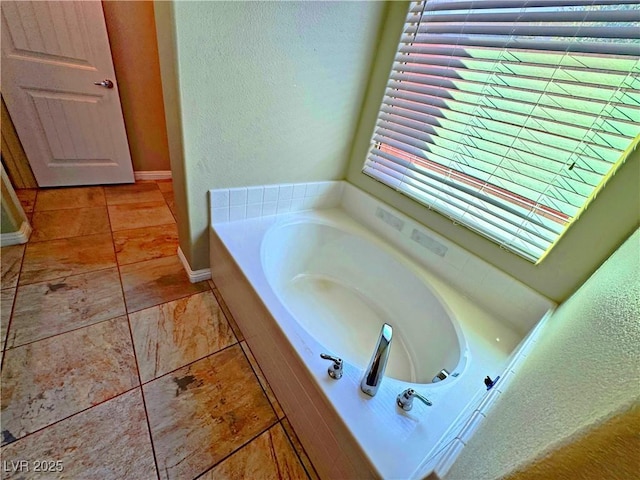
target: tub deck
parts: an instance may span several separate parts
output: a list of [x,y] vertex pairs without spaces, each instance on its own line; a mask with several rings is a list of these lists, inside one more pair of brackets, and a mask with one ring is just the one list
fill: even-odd
[[[345,477],[418,478],[428,473],[431,458],[455,438],[454,426],[460,427],[467,419],[460,416],[471,403],[478,402],[485,391],[483,381],[486,375],[497,376],[504,370],[512,353],[524,336],[497,319],[466,296],[425,269],[420,267],[420,276],[442,297],[457,319],[467,343],[467,364],[461,376],[450,383],[421,385],[385,377],[376,397],[370,397],[361,392],[359,386],[364,369],[346,362],[342,380],[332,380],[327,374],[328,363],[318,356],[328,349],[310,335],[293,317],[274,292],[263,270],[260,254],[263,237],[273,225],[294,219],[328,222],[359,233],[375,243],[380,239],[339,208],[278,215],[216,224],[210,230],[212,277],[221,291],[284,409],[322,477],[330,478]],[[403,412],[396,406],[395,397],[407,387],[412,387],[433,401],[432,408],[416,402],[411,412]]]

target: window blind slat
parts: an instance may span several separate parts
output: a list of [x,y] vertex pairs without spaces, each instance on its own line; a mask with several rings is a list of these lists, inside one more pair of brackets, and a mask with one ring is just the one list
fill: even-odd
[[496,238],[507,244],[517,238],[523,239],[528,248],[534,247],[535,251],[544,252],[544,247],[550,240],[524,220],[514,221],[504,218],[504,213],[497,210],[492,210],[492,205],[485,203],[472,196],[456,190],[451,190],[439,182],[429,183],[420,178],[419,174],[410,171],[406,171],[402,173],[381,164],[375,164],[375,168],[365,167],[364,172],[369,174],[375,178],[381,179],[385,177],[391,180],[397,189],[420,201],[436,207],[440,211],[456,221],[464,217],[471,218],[475,223],[488,225],[494,230]]
[[403,44],[399,49],[397,58],[402,54],[441,56],[450,57],[457,62],[464,62],[470,60],[482,60],[510,62],[514,64],[521,62],[528,65],[548,65],[564,68],[591,69],[627,73],[640,67],[637,59],[623,55],[616,55],[609,58],[600,56],[596,57],[587,53],[575,52],[568,52],[564,49],[556,50],[529,50],[525,49],[485,47],[479,45],[467,46],[459,44],[433,43],[421,43],[414,38],[405,37],[411,43]]
[[581,11],[574,9],[567,9],[559,10],[555,7],[525,8],[507,8],[490,11],[476,11],[472,13],[468,10],[451,10],[438,14],[428,15],[426,29],[437,23],[453,23],[462,24],[471,18],[475,24],[485,22],[492,25],[501,22],[513,24],[525,17],[527,22],[594,22],[629,22],[634,20],[634,10],[618,9]]
[[[433,193],[442,193],[446,194],[450,203],[464,202],[457,205],[461,208],[465,208],[470,204],[499,220],[514,230],[522,229],[541,240],[549,241],[557,232],[547,228],[543,223],[536,219],[532,220],[524,211],[520,211],[516,208],[505,210],[489,196],[481,194],[476,191],[425,170],[421,170],[409,162],[403,165],[397,160],[389,161],[381,156],[371,156],[370,161],[386,166],[389,174],[393,175],[392,171],[403,177],[421,181],[427,189]],[[499,210],[493,211],[490,206],[498,206]]]
[[571,37],[563,38],[555,38],[553,44],[546,39],[537,39],[513,37],[506,37],[498,35],[458,35],[450,34],[434,35],[418,34],[414,37],[410,35],[402,37],[403,43],[440,44],[454,44],[475,47],[483,46],[503,49],[508,48],[523,50],[546,51],[561,51],[571,53],[588,53],[610,55],[626,55],[630,56],[637,55],[639,45],[635,42],[619,43],[588,41],[588,39],[576,43]]
[[[439,108],[444,105],[441,101],[434,99],[432,105],[427,103],[421,104],[393,97],[385,97],[383,102],[391,108],[396,107],[405,109],[439,118],[468,119],[475,124],[496,124],[521,129],[524,135],[535,135],[535,131],[562,136],[578,140],[591,134],[594,139],[601,139],[605,143],[611,138],[619,138],[628,140],[629,136],[625,136],[618,130],[609,133],[603,129],[595,130],[564,122],[555,122],[550,120],[540,119],[532,120],[527,116],[508,114],[506,112],[492,111],[489,116],[486,111],[480,111],[477,116],[460,110]],[[633,133],[633,125],[629,125],[629,130]],[[598,122],[593,127],[601,127]],[[452,106],[456,106],[455,102],[450,102]]]
[[[391,89],[387,89],[386,96],[393,98],[398,98],[425,105],[451,109],[455,111],[471,114],[483,118],[498,119],[507,123],[525,125],[529,122],[541,121],[545,123],[551,122],[551,132],[555,127],[555,123],[569,123],[564,118],[564,113],[561,109],[539,106],[520,105],[516,102],[503,101],[497,106],[471,103],[450,98],[402,91]],[[637,123],[616,118],[604,118],[601,125],[598,125],[599,129],[612,133],[616,133],[633,137],[633,133],[637,130]],[[590,129],[594,128],[594,117],[585,114],[573,113],[570,119],[574,125]]]
[[[428,34],[498,35],[504,34],[506,28],[510,35],[541,37],[571,37],[575,32],[575,27],[570,25],[561,26],[520,23],[508,25],[508,27],[501,23],[496,22],[478,23],[466,23],[462,24],[456,23],[442,23],[428,22],[422,23],[417,27],[409,26],[404,32],[410,34],[421,33]],[[633,40],[637,39],[637,27],[631,25],[615,26],[582,26],[580,30],[583,37],[626,39]]]
[[[470,115],[450,111],[444,112],[434,109],[429,113],[410,108],[414,105],[387,96],[380,110],[386,113],[404,117],[426,124],[441,125],[460,125],[459,127],[450,127],[451,131],[470,127],[487,132],[485,136],[504,135],[509,138],[507,142],[514,138],[531,141],[535,145],[539,144],[552,145],[561,145],[569,150],[578,148],[581,144],[588,148],[592,145],[615,149],[619,151],[624,150],[628,144],[628,138],[621,135],[610,134],[603,132],[595,132],[585,129],[573,128],[567,132],[557,129],[551,132],[543,130],[523,130],[521,125],[516,125],[485,118],[478,118]],[[608,172],[609,165],[605,162],[597,162],[602,164],[602,173]]]
[[[419,140],[403,134],[390,131],[379,128],[373,138],[402,150],[406,150],[406,146],[429,151],[428,159],[444,166],[454,166],[456,170],[483,181],[502,186],[519,195],[531,198],[543,191],[548,183],[555,179],[555,175],[547,175],[546,182],[543,175],[538,170],[538,179],[533,175],[527,175],[513,169],[506,168],[502,161],[493,159],[488,156],[481,159],[475,150],[467,147],[456,151],[449,148],[431,143],[427,146]],[[583,189],[578,193],[576,188],[570,189],[558,187],[557,191],[550,197],[560,203],[564,212],[572,214],[576,213],[582,203],[584,196],[591,189]],[[455,146],[451,142],[448,147]]]
[[[573,66],[563,66],[552,63],[556,56],[559,63],[564,55],[550,55],[544,62],[541,58],[538,62],[527,62],[498,57],[498,59],[471,58],[430,54],[403,53],[396,56],[393,70],[399,72],[412,71],[417,68],[416,73],[439,72],[430,74],[452,79],[457,78],[482,81],[490,75],[494,75],[505,84],[518,84],[517,80],[523,76],[523,85],[533,89],[542,80],[548,80],[551,75],[555,82],[572,86],[579,84],[589,84],[593,87],[605,89],[609,87],[615,89],[622,87],[628,76],[629,70],[635,69],[639,62],[607,62],[601,60],[598,67],[592,67],[585,71]],[[496,60],[500,60],[500,65],[496,67]],[[442,68],[433,69],[434,65]]]
[[518,0],[431,0],[412,3],[384,96],[369,156],[365,161],[363,172],[533,261],[539,259],[582,208],[619,160],[621,154],[640,132],[640,1]]
[[[453,122],[441,121],[439,127],[433,127],[395,115],[381,114],[379,126],[396,131],[404,131],[411,135],[417,135],[422,131],[445,138],[454,143],[463,134],[476,147],[486,151],[495,153],[505,150],[505,160],[521,171],[533,170],[547,174],[559,175],[571,184],[580,184],[586,188],[592,188],[598,185],[601,175],[584,170],[580,165],[576,172],[581,172],[581,177],[571,176],[576,167],[569,171],[566,164],[566,160],[573,152],[556,150],[552,147],[540,146],[536,153],[540,154],[540,149],[545,149],[545,154],[542,158],[534,153],[537,144],[499,133],[486,131],[462,124],[457,124]],[[408,128],[405,131],[398,126]],[[494,148],[503,147],[500,151]],[[514,150],[510,155],[509,149]],[[552,155],[555,150],[556,155]]]
[[[411,81],[397,82],[393,81],[389,82],[388,87],[399,91],[405,91],[454,99],[470,103],[478,103],[482,101],[486,103],[509,101],[512,105],[511,110],[515,111],[521,104],[525,109],[527,105],[534,106],[539,105],[562,111],[567,116],[576,114],[587,115],[591,118],[600,114],[615,97],[615,91],[611,93],[607,101],[595,99],[587,99],[566,95],[551,94],[544,91],[538,91],[477,82],[469,82],[457,80],[442,82],[447,86],[438,86],[422,81],[418,83]],[[628,97],[628,101],[639,105],[617,106],[614,118],[625,121],[640,117],[640,106],[637,99],[640,99],[640,94],[631,93]],[[433,82],[437,84],[437,78],[432,78]],[[416,80],[429,80],[423,77]]]
[[[415,13],[422,13],[423,10],[429,11],[448,10],[465,10],[472,9],[480,11],[484,9],[509,8],[514,7],[514,0],[489,0],[481,2],[476,1],[448,1],[444,2],[434,1],[428,2],[426,5],[422,2],[414,2],[410,8],[408,18]],[[524,0],[516,3],[524,8],[542,7],[590,6],[594,4],[594,0]],[[599,5],[632,5],[638,2],[635,0],[601,0],[596,2]]]

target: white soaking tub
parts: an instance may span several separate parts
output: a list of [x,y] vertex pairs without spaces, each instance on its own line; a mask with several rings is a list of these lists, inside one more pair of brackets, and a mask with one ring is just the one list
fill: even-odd
[[333,354],[361,369],[366,369],[383,323],[389,323],[393,328],[392,347],[386,372],[387,376],[401,381],[422,384],[432,383],[433,377],[443,369],[456,374],[463,372],[466,355],[466,343],[457,322],[451,311],[432,288],[414,272],[411,266],[379,244],[374,243],[358,233],[356,229],[319,214],[295,216],[268,229],[261,244],[261,261],[267,281],[279,299],[307,333]]
[[[486,391],[483,378],[502,374],[526,333],[483,308],[468,295],[401,251],[406,238],[394,246],[380,237],[389,237],[362,225],[370,220],[354,218],[353,198],[367,195],[348,185],[336,181],[326,196],[307,186],[312,198],[303,197],[296,207],[268,209],[263,203],[252,218],[247,218],[250,204],[243,206],[244,218],[239,218],[233,191],[211,191],[213,224],[210,233],[212,276],[321,477],[326,478],[421,478],[430,474],[439,454],[460,448],[463,427],[477,424],[483,416],[475,407]],[[377,394],[373,398],[360,391],[360,381],[372,354],[380,329],[385,322],[393,326],[391,354],[386,373]],[[412,411],[405,412],[396,406],[396,396],[408,387],[431,399],[432,407],[415,400]],[[411,221],[387,206],[382,216],[399,237]],[[344,359],[344,376],[338,381],[327,375],[330,362],[319,358],[324,352]],[[453,246],[438,245],[437,252],[445,251],[452,270],[462,259]],[[434,384],[432,378],[444,368],[451,376]],[[253,193],[245,191],[235,196],[247,200]],[[258,198],[267,198],[267,186]],[[356,200],[360,207],[371,200]]]

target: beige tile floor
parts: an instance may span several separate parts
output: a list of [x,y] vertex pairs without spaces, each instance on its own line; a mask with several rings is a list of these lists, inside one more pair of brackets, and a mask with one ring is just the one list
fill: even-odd
[[[318,477],[213,282],[190,283],[176,255],[178,241],[171,181],[158,181],[119,186],[24,190],[17,192],[35,230],[28,244],[1,248],[1,319],[2,366],[0,387],[2,444],[0,478],[137,479],[302,479]],[[57,471],[45,473],[33,471],[44,460]]]

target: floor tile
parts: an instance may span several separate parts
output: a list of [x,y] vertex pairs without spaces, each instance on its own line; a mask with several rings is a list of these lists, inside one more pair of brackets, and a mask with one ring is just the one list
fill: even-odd
[[0,297],[0,346],[3,351],[5,347],[6,336],[12,310],[16,288],[8,289],[1,290]]
[[109,269],[72,276],[59,278],[53,281],[20,286],[18,289],[11,328],[7,343],[7,348],[14,347],[127,314],[126,313],[118,269],[114,267]]
[[173,192],[173,184],[171,180],[157,180],[157,185],[161,192],[165,193],[169,192]]
[[162,202],[163,198],[162,194],[155,182],[150,183],[138,183],[126,185],[114,186],[108,186],[104,187],[105,194],[107,205],[116,205],[136,203],[157,202]]
[[211,280],[207,281],[217,300],[219,304],[237,339],[240,341],[244,340],[243,334],[232,315],[225,302],[222,296],[215,286]]
[[25,243],[21,245],[17,245],[2,247],[0,250],[1,278],[1,288],[4,289],[14,287],[17,285],[22,261],[26,246]]
[[319,480],[319,477],[300,441],[287,418],[283,418],[281,423],[293,447],[301,461],[308,475],[311,480]]
[[178,257],[174,256],[121,266],[120,271],[127,309],[129,313],[170,301],[207,290],[208,286],[206,282],[191,283]]
[[98,207],[61,210],[55,210],[34,212],[31,222],[33,230],[30,240],[35,242],[40,241],[89,235],[110,232],[110,225],[106,207]]
[[0,414],[4,444],[72,415],[135,387],[138,383],[138,379],[128,325],[126,317],[119,318],[6,351],[2,373],[2,410]]
[[104,194],[103,187],[76,187],[72,188],[42,189],[38,191],[35,207],[34,211],[39,211],[65,209],[72,209],[103,206],[106,204]]
[[15,191],[18,198],[26,214],[33,212],[34,207],[38,190],[36,189],[16,189]]
[[175,199],[173,191],[169,191],[171,192],[163,192],[163,196],[172,214],[177,218],[175,203]]
[[273,407],[277,417],[281,419],[285,417],[284,412],[276,397],[251,351],[245,341],[241,341],[241,346],[255,373],[269,400]]
[[174,224],[143,228],[119,231],[113,233],[114,244],[119,265],[123,265],[143,261],[175,255],[178,247],[178,237],[177,226]]
[[153,381],[143,386],[144,393],[159,472],[162,479],[178,479],[193,478],[202,473],[275,423],[276,418],[240,347],[235,345]]
[[129,316],[141,381],[146,382],[233,344],[236,340],[211,291],[201,293],[130,314]]
[[156,202],[116,205],[112,205],[108,207],[112,230],[115,231],[147,227],[159,225],[163,225],[175,223],[174,217],[164,201],[160,202]]
[[[135,389],[24,438],[2,448],[1,452],[3,460],[7,462],[28,461],[32,469],[36,460],[59,461],[63,468],[63,472],[51,475],[31,472],[32,477],[37,479],[58,478],[90,480],[123,479],[149,480],[157,478],[153,456],[140,389]],[[2,479],[24,479],[26,474],[18,472],[3,472]]]
[[71,275],[90,272],[116,266],[112,240],[110,234],[99,234],[95,235],[30,243],[27,247],[19,282],[21,285],[54,279]]
[[281,425],[277,424],[271,428],[233,454],[202,476],[200,480],[235,480],[246,479],[283,480],[287,479],[296,480],[308,478],[306,472],[295,453]]

